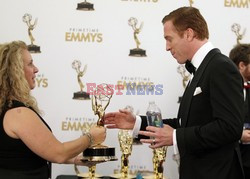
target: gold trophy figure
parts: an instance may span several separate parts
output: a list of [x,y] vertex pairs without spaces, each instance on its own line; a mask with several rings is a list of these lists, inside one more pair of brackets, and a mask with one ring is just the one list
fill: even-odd
[[153,165],[153,175],[149,175],[142,177],[145,179],[164,179],[165,177],[163,175],[163,171],[164,169],[163,164],[166,158],[167,148],[167,146],[164,146],[159,148],[153,149],[153,159],[152,157]]
[[240,34],[241,27],[240,24],[234,23],[231,27],[231,29],[235,34],[237,36],[237,40],[236,40],[238,45],[239,43],[240,45],[240,40],[242,40],[244,35],[245,35],[246,30],[245,28],[242,34]]
[[[110,100],[112,97],[113,91],[108,84],[102,84],[98,85],[92,97],[92,111],[93,109],[95,115],[98,115],[97,125],[100,126],[104,126],[103,117],[105,113],[105,111],[110,102]],[[109,161],[114,161],[118,159],[115,156],[115,149],[114,147],[110,147],[100,144],[98,144],[94,146],[91,146],[84,151],[83,152],[83,156],[82,161],[86,161],[95,162],[99,163]],[[91,178],[95,178],[95,170],[96,166],[93,166],[89,168],[90,179]]]
[[130,175],[129,172],[129,159],[128,159],[132,152],[132,146],[133,142],[132,131],[128,130],[126,130],[120,129],[118,133],[118,138],[120,146],[120,149],[122,153],[121,158],[121,166],[120,173],[114,173],[116,174],[112,175],[112,178],[120,178],[125,179],[130,178],[134,178],[135,176]]
[[92,110],[93,110],[95,115],[98,115],[98,119],[97,124],[99,126],[104,126],[104,123],[102,119],[105,113],[105,111],[110,102],[110,98],[111,99],[113,94],[113,90],[106,84],[100,84],[102,85],[98,85],[96,91],[94,91],[94,95],[92,97]]
[[[182,79],[182,83],[184,90],[186,88],[187,84],[187,83],[189,80],[191,75],[188,73],[184,65],[182,64],[177,67],[177,72],[181,75]],[[181,102],[181,98],[183,97],[179,97],[178,102],[179,104]]]
[[88,11],[93,11],[94,9],[94,5],[93,4],[88,2],[85,0],[86,1],[77,4],[77,8],[75,9],[79,10]]
[[137,26],[138,20],[136,18],[132,17],[128,20],[128,23],[132,28],[134,32],[133,34],[135,42],[136,42],[136,48],[130,50],[130,52],[129,56],[144,57],[146,56],[146,51],[140,48],[139,47],[140,43],[141,44],[138,38],[138,34],[140,33],[143,26],[143,22],[141,23],[139,29]]
[[[118,133],[118,138],[120,146],[120,149],[122,153],[121,158],[121,168],[120,173],[116,174],[113,176],[112,177],[116,178],[120,178],[124,179],[129,178],[134,178],[135,176],[129,174],[129,159],[128,159],[132,152],[133,139],[132,132],[133,131],[129,130],[120,129]],[[134,110],[133,107],[128,105],[124,108],[126,109],[133,113]]]
[[80,70],[81,66],[81,62],[77,60],[74,60],[72,64],[72,68],[76,70],[77,74],[77,80],[80,87],[80,91],[74,93],[73,98],[74,99],[78,99],[83,100],[90,99],[89,94],[89,93],[83,91],[84,87],[85,87],[81,80],[81,79],[85,74],[87,70],[87,65],[85,65],[83,70],[82,71]]
[[128,176],[129,162],[128,157],[131,155],[132,151],[133,138],[131,132],[127,130],[120,130],[118,134],[119,144],[120,142],[120,148],[122,152],[121,161],[121,169],[120,174],[121,172],[121,178],[132,178]]
[[40,48],[40,47],[34,44],[35,39],[32,34],[32,32],[36,26],[37,22],[37,17],[35,20],[33,24],[32,25],[31,19],[32,21],[32,16],[30,14],[26,13],[27,14],[24,14],[23,18],[23,22],[25,22],[27,24],[28,28],[28,33],[31,43],[32,44],[28,45],[28,50],[33,53],[41,53]]
[[153,150],[153,163],[154,173],[155,179],[161,179],[165,178],[163,176],[163,162],[165,161],[166,157],[167,150],[167,146],[162,146],[164,147],[158,148]]

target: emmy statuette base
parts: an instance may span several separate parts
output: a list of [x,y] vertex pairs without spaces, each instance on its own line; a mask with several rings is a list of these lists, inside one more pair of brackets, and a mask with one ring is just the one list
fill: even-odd
[[147,55],[146,56],[146,51],[142,49],[138,48],[134,48],[136,49],[131,49],[129,55],[129,56],[140,57],[146,57]]
[[91,147],[90,147],[83,151],[83,158],[80,160],[84,161],[101,162],[111,161],[115,161],[118,160],[115,155],[115,149],[114,147],[110,147],[99,144],[100,145],[98,145]]
[[90,99],[90,97],[89,93],[82,91],[78,91],[80,92],[75,92],[73,98],[73,99],[82,100],[86,100]]
[[40,48],[40,46],[34,45],[28,45],[28,51],[31,53],[41,53]]
[[78,3],[77,6],[76,10],[77,9],[78,10],[89,11],[93,11],[94,9],[94,5],[90,3],[86,2],[81,2],[83,3]]

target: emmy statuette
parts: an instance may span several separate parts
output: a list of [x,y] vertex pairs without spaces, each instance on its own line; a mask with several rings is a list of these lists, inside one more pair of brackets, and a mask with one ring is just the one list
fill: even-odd
[[74,93],[73,98],[74,99],[82,100],[86,100],[90,99],[89,93],[88,93],[84,91],[83,90],[85,86],[84,85],[81,80],[81,76],[82,78],[85,74],[87,69],[87,65],[85,65],[83,70],[80,70],[81,66],[81,62],[77,60],[76,60],[72,62],[72,68],[76,70],[77,74],[77,80],[80,87],[80,91]]
[[165,145],[164,147],[158,148],[153,150],[153,167],[154,169],[155,179],[162,179],[164,178],[163,173],[163,161],[164,163],[166,156],[167,148]]
[[[190,79],[190,75],[191,77],[190,73],[188,73],[184,65],[182,64],[177,67],[177,72],[181,75],[182,79],[182,85],[184,89],[186,88],[187,84]],[[182,96],[179,96],[178,103],[180,103],[182,98]]]
[[149,175],[142,177],[145,179],[164,179],[165,177],[163,175],[163,171],[164,169],[163,164],[166,158],[167,148],[167,146],[164,146],[159,148],[153,149],[153,159],[152,157],[153,165],[153,175]]
[[231,29],[235,34],[237,38],[236,40],[237,44],[240,44],[240,42],[243,38],[246,32],[246,30],[245,28],[242,34],[240,32],[241,28],[240,24],[234,23],[231,27]]
[[77,4],[77,9],[76,7],[77,10],[88,11],[93,11],[94,9],[94,5],[93,4],[88,2],[85,0],[86,1]]
[[138,20],[136,18],[132,17],[128,20],[129,27],[130,26],[131,26],[134,32],[133,35],[134,35],[134,39],[136,43],[136,48],[130,50],[129,56],[140,57],[145,57],[146,55],[146,51],[140,48],[139,47],[140,43],[141,44],[137,36],[140,33],[143,26],[143,22],[141,23],[139,29],[137,26]]
[[[112,176],[114,178],[123,178],[121,179],[135,178],[135,175],[133,175],[129,174],[129,159],[128,159],[132,152],[133,139],[132,132],[131,130],[120,129],[118,133],[118,138],[120,146],[120,149],[122,153],[121,158],[121,166],[120,173],[117,173]],[[128,105],[124,108],[126,109],[133,113],[133,107]]]
[[132,149],[133,139],[131,131],[127,130],[120,130],[118,134],[118,137],[120,145],[120,149],[122,153],[121,159],[121,163],[120,178],[124,178],[122,179],[129,178],[134,178],[135,176],[129,174],[129,159],[128,159],[132,152]]
[[31,22],[32,18],[32,16],[30,14],[26,13],[25,15],[24,13],[23,19],[22,17],[24,23],[26,23],[28,27],[28,33],[31,43],[32,44],[28,45],[28,50],[32,53],[41,53],[40,48],[41,47],[34,44],[35,39],[32,33],[32,32],[34,29],[37,23],[37,17],[34,22],[34,23]]
[[[104,126],[103,117],[105,113],[105,111],[110,102],[113,92],[109,85],[105,84],[101,84],[99,85],[98,85],[92,97],[92,111],[93,109],[95,115],[98,115],[97,125],[100,126]],[[81,160],[84,162],[87,162],[85,161],[100,163],[109,161],[113,161],[117,160],[116,156],[115,155],[115,148],[113,147],[109,147],[102,144],[96,144],[98,145],[91,146],[85,150],[83,152],[83,156]],[[96,178],[95,171],[96,167],[95,165],[89,168],[89,178]]]

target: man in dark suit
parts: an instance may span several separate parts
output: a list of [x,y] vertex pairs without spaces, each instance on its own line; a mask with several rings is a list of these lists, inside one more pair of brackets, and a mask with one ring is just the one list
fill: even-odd
[[240,179],[244,178],[238,142],[241,137],[243,126],[243,109],[244,105],[243,88],[243,80],[237,68],[229,58],[224,55],[208,41],[209,35],[206,21],[197,9],[193,7],[180,7],[164,17],[162,21],[164,28],[164,37],[166,41],[166,50],[171,52],[172,56],[176,59],[179,64],[188,64],[188,70],[193,68],[192,78],[184,93],[181,101],[177,118],[163,120],[164,124],[164,128],[159,128],[147,125],[145,116],[134,116],[126,110],[120,110],[117,112],[107,113],[104,118],[106,124],[108,128],[134,129],[135,134],[138,129],[140,129],[139,134],[152,138],[144,139],[140,141],[144,143],[151,143],[150,148],[157,148],[163,146],[173,146],[175,155],[180,157],[180,167],[179,169],[180,179]]
[[250,44],[237,44],[230,52],[229,57],[237,66],[244,80],[244,90],[245,110],[244,114],[245,114],[244,118],[245,118],[243,131],[240,143],[240,148],[242,159],[245,176],[246,179],[250,178],[250,97],[249,99],[250,91]]

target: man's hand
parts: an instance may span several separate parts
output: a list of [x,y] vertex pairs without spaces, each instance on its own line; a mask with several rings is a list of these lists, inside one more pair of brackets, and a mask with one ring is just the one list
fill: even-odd
[[105,114],[103,118],[104,122],[107,128],[111,128],[126,129],[133,129],[135,122],[136,118],[134,114],[133,114],[128,110],[124,109],[120,109],[119,112],[112,112]]
[[244,129],[246,130],[243,130],[241,139],[242,143],[245,143],[250,142],[250,130],[248,129]]
[[174,129],[168,125],[164,125],[164,127],[162,128],[152,126],[148,126],[146,129],[148,131],[139,131],[139,134],[142,135],[150,137],[150,139],[141,139],[140,141],[143,143],[148,143],[152,145],[148,146],[153,149],[156,148],[158,148],[164,146],[169,146],[173,145],[173,131]]

